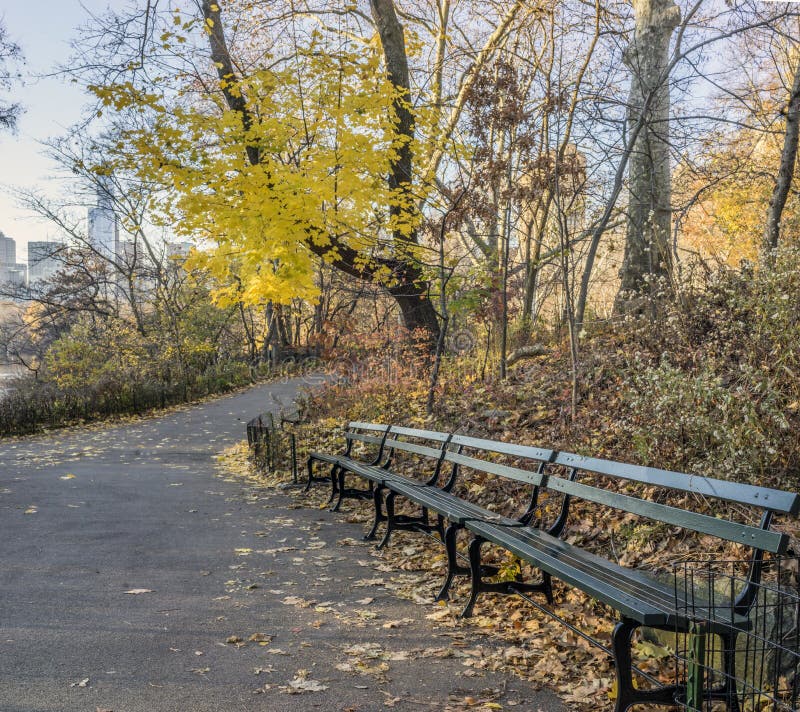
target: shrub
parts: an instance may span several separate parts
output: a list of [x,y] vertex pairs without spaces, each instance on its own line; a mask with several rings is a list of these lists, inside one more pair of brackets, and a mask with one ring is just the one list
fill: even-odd
[[648,460],[666,459],[681,468],[743,480],[782,483],[785,487],[800,484],[800,270],[800,249],[794,246],[782,248],[772,268],[721,269],[701,288],[684,289],[680,295],[681,308],[664,317],[658,333],[644,325],[637,332],[650,354],[662,352],[650,360],[640,355],[631,362],[628,433],[641,456]]

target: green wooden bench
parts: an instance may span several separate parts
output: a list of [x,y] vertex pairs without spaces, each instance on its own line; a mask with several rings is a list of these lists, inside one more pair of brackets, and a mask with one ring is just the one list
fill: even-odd
[[[787,548],[788,536],[771,529],[774,514],[798,514],[800,497],[794,493],[520,445],[452,434],[373,424],[350,423],[349,436],[377,446],[377,455],[369,465],[352,460],[350,443],[345,458],[334,462],[331,480],[340,499],[372,497],[376,514],[369,538],[375,537],[379,523],[386,521],[386,532],[379,546],[385,546],[394,530],[437,532],[446,547],[448,567],[446,579],[437,597],[445,599],[454,576],[462,574],[471,576],[471,595],[462,615],[470,616],[479,595],[486,592],[519,595],[614,657],[617,677],[617,712],[638,704],[673,705],[680,686],[660,686],[653,689],[637,689],[633,682],[634,671],[657,683],[632,664],[631,637],[640,626],[688,633],[691,622],[680,618],[676,585],[648,572],[626,567],[606,557],[567,542],[563,538],[575,500],[669,526],[672,537],[692,533],[744,545],[751,550],[747,582],[737,597],[734,610],[709,610],[709,620],[720,620],[727,683],[710,694],[726,703],[729,710],[738,710],[734,684],[736,629],[744,630],[760,579],[765,553],[780,554]],[[540,593],[552,604],[552,578],[581,591],[616,610],[619,614],[610,649],[535,601],[531,594]],[[528,489],[520,499],[518,516],[503,515],[473,501],[465,481],[477,475],[483,482],[488,474]],[[482,561],[482,548],[489,542],[537,568],[538,580],[486,581],[498,571]],[[729,503],[759,519],[758,526],[704,514],[710,503]],[[419,457],[419,469],[429,474],[425,478],[402,476],[390,469],[398,450]],[[534,521],[539,501],[544,492],[558,502],[552,522]],[[470,531],[469,569],[459,564],[455,540],[460,530]],[[418,516],[396,514],[397,497],[421,508]],[[367,479],[367,489],[347,488],[345,478],[349,474]],[[679,506],[666,504],[662,499],[676,493],[684,498]],[[497,455],[515,459],[515,465],[497,462]],[[435,525],[427,520],[431,512],[438,516]],[[382,434],[364,436],[364,431]]]
[[[307,483],[304,491],[308,492],[314,483],[328,483],[331,487],[330,503],[338,496],[338,473],[341,468],[349,465],[371,467],[378,466],[383,456],[383,442],[392,426],[367,423],[349,422],[344,431],[345,446],[341,454],[329,453],[318,451],[312,451],[307,460]],[[353,448],[356,444],[377,446],[376,450],[372,457],[352,458]],[[323,476],[314,475],[314,463],[330,466],[329,474]]]
[[[346,443],[342,454],[332,454],[315,451],[310,453],[307,463],[308,478],[305,490],[309,490],[313,483],[322,481],[331,485],[330,503],[335,502],[333,510],[337,512],[345,499],[372,499],[375,503],[375,519],[372,530],[365,538],[373,539],[380,523],[386,519],[382,512],[381,495],[388,482],[405,483],[412,485],[434,485],[438,480],[443,460],[442,451],[451,436],[446,433],[395,426],[352,421],[347,425],[344,435]],[[435,461],[432,474],[423,480],[412,479],[391,470],[390,466],[395,454],[400,451],[409,452]],[[350,473],[368,482],[366,487],[347,486],[346,477]],[[328,475],[319,477],[313,474],[314,462],[331,466]],[[353,450],[355,444],[374,448],[372,455],[366,452],[355,458]],[[431,530],[421,519],[417,529]]]
[[[787,549],[788,535],[770,529],[774,514],[798,514],[800,499],[795,493],[693,475],[587,457],[561,452],[552,460],[567,476],[548,473],[542,486],[571,500],[581,499],[595,506],[636,515],[642,519],[669,525],[672,537],[693,533],[740,544],[750,549],[749,574],[731,612],[730,607],[709,611],[709,620],[721,622],[718,634],[727,638],[723,642],[726,684],[711,695],[725,702],[730,710],[739,709],[734,688],[735,672],[736,630],[748,627],[748,614],[759,584],[765,553],[780,554]],[[482,579],[481,547],[489,541],[538,568],[542,572],[580,590],[618,611],[620,619],[612,634],[612,649],[605,649],[615,658],[617,677],[617,712],[621,712],[636,704],[674,705],[678,685],[641,690],[633,685],[630,637],[637,628],[643,626],[669,631],[688,632],[692,621],[681,619],[677,611],[687,607],[679,605],[675,583],[641,570],[628,568],[535,528],[509,528],[495,523],[472,520],[465,525],[475,536],[469,547],[472,590],[464,615],[471,615],[477,597],[485,591],[498,592],[498,587]],[[758,526],[713,516],[687,508],[693,503],[696,509],[708,509],[709,503],[729,503],[758,516]],[[670,492],[687,495],[679,508],[659,500]],[[527,596],[513,581],[499,592]]]
[[[315,480],[329,482],[332,489],[330,502],[336,499],[333,509],[337,511],[345,499],[372,499],[374,509],[373,524],[365,539],[374,539],[381,523],[386,522],[386,530],[378,548],[388,545],[392,532],[400,530],[438,535],[444,545],[447,558],[447,573],[436,600],[447,599],[455,575],[470,576],[470,568],[458,560],[457,535],[471,519],[501,523],[507,526],[523,526],[529,524],[536,506],[539,488],[535,482],[529,482],[531,472],[488,460],[492,454],[510,456],[535,463],[534,478],[541,480],[544,465],[556,455],[552,450],[421,429],[356,422],[350,422],[345,431],[346,445],[341,455],[312,452],[309,458],[308,489]],[[522,511],[515,517],[507,517],[452,493],[457,481],[460,467],[468,467],[483,474],[503,477],[523,484]],[[391,468],[400,453],[416,457],[416,477],[403,476]],[[397,513],[395,504],[398,496],[421,507],[416,515]],[[549,577],[545,576],[540,584],[518,584],[531,592],[541,590],[552,601],[552,595]],[[356,442],[376,447],[374,454],[360,459],[353,457],[353,446]],[[311,474],[314,461],[332,465],[329,477],[315,477]],[[347,486],[347,477],[353,475],[367,482],[365,487]],[[564,517],[560,517],[549,530],[556,537],[563,526]],[[495,567],[483,566],[484,575],[496,573]],[[486,459],[465,454],[465,449],[483,454]]]

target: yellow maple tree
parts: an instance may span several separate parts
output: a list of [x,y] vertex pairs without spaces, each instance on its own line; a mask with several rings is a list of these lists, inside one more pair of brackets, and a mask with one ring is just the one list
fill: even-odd
[[[195,84],[177,76],[167,91],[145,90],[129,81],[90,87],[106,108],[128,117],[112,155],[96,171],[127,171],[148,185],[162,188],[153,194],[151,210],[156,220],[179,234],[192,237],[198,245],[188,265],[205,269],[217,280],[216,297],[223,303],[288,303],[295,298],[315,300],[314,266],[319,255],[334,261],[342,250],[354,251],[365,268],[375,257],[397,248],[388,236],[413,232],[418,216],[406,192],[385,181],[401,146],[409,140],[396,131],[398,91],[382,71],[380,54],[374,45],[347,47],[331,53],[314,37],[290,65],[260,66],[239,81],[220,79],[220,88],[245,100],[247,112],[228,111],[219,92],[198,95]],[[257,152],[258,162],[252,162],[243,147]],[[379,276],[380,264],[370,265],[370,274]]]

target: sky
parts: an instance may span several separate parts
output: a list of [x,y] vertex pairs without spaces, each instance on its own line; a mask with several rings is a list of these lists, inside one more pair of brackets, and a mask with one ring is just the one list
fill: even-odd
[[64,133],[65,128],[80,118],[81,108],[87,100],[79,88],[59,78],[42,76],[51,72],[56,65],[66,62],[71,53],[69,43],[76,35],[76,29],[89,17],[88,12],[98,13],[109,7],[123,9],[126,0],[0,0],[0,15],[11,39],[17,42],[24,52],[26,63],[22,68],[24,83],[16,96],[7,97],[21,102],[26,112],[20,118],[17,133],[0,132],[0,231],[17,240],[17,261],[26,261],[26,246],[28,241],[58,238],[58,232],[54,228],[18,205],[8,190],[12,187],[34,188],[54,196],[62,194],[63,184],[55,180],[55,166],[44,154],[39,142]]

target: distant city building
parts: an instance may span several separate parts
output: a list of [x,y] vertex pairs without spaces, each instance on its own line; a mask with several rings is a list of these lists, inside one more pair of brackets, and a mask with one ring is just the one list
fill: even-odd
[[168,257],[179,258],[186,258],[193,247],[193,243],[184,241],[182,242],[167,242],[165,251]]
[[6,236],[0,231],[0,285],[11,285],[19,287],[24,287],[27,283],[27,265],[16,262],[16,243],[14,239]]
[[88,213],[88,237],[90,245],[104,256],[113,258],[119,254],[119,225],[114,208],[113,193],[113,185],[108,181],[99,181],[96,189],[97,202],[96,206],[90,207]]
[[27,283],[27,266],[24,264],[15,264],[13,265],[0,265],[0,285],[12,285],[16,287],[25,287]]
[[64,243],[53,241],[32,241],[28,243],[28,262],[29,280],[30,284],[47,280],[51,277],[63,266],[62,262],[59,258],[59,254],[65,247]]
[[130,240],[123,240],[118,242],[117,255],[126,266],[131,267],[141,262],[143,256],[134,241]]
[[16,243],[14,239],[6,236],[1,230],[0,232],[0,264],[8,265],[16,263]]
[[[149,253],[141,242],[133,240],[121,240],[119,244],[118,260],[125,265],[126,270],[130,270],[130,278],[132,282],[140,292],[146,292],[155,289],[156,283],[154,277],[154,265]],[[120,288],[123,292],[127,292],[128,286],[127,277],[124,284],[120,281]]]

